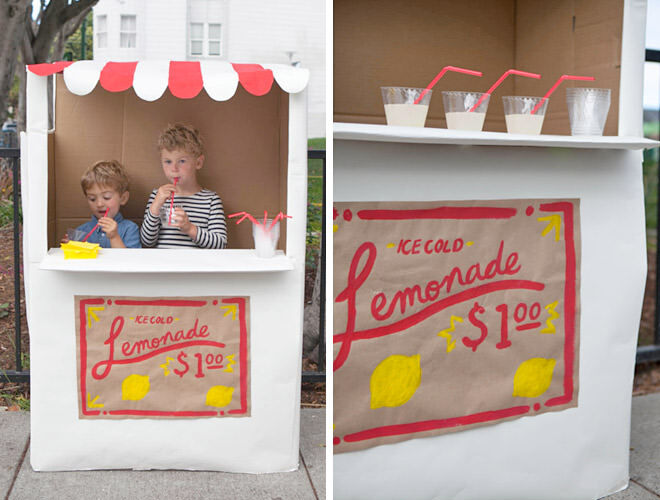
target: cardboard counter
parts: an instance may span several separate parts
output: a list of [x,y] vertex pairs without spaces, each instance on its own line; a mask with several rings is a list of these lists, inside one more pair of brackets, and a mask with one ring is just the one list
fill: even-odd
[[[305,251],[306,190],[306,98],[307,70],[288,67],[210,62],[167,62],[111,63],[87,61],[39,65],[28,67],[27,98],[27,130],[22,137],[22,191],[26,298],[31,360],[31,463],[34,470],[128,469],[183,469],[262,473],[295,470],[298,466],[300,371]],[[130,201],[122,209],[123,216],[140,224],[150,191],[164,182],[156,144],[160,130],[177,121],[197,126],[205,140],[205,165],[199,173],[200,184],[220,194],[226,215],[236,212],[287,214],[275,258],[265,259],[256,257],[249,223],[227,219],[229,247],[225,250],[101,249],[96,260],[64,259],[58,242],[63,233],[89,219],[89,210],[80,186],[81,173],[98,160],[118,159],[126,168],[130,181]],[[54,75],[54,127],[48,124],[48,75]]]

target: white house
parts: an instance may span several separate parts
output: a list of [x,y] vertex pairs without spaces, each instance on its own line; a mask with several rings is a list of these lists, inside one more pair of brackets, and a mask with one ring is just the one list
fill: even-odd
[[189,60],[220,59],[233,62],[276,63],[292,64],[308,68],[311,74],[308,89],[308,137],[325,137],[325,0],[281,0],[270,2],[266,0],[100,0],[93,10],[94,20],[94,60],[128,61],[150,59]]

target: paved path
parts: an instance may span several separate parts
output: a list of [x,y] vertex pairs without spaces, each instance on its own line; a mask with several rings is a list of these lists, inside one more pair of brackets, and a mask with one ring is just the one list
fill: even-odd
[[[290,473],[256,475],[201,472],[171,471],[106,471],[39,473],[32,472],[27,458],[29,451],[29,414],[21,412],[0,412],[0,499],[11,500],[61,500],[93,499],[106,500],[159,500],[166,498],[181,500],[225,498],[259,500],[325,500],[325,448],[324,443],[325,409],[303,409],[301,419],[300,470]],[[631,478],[629,489],[606,498],[609,500],[660,500],[660,393],[633,398],[630,472]]]
[[209,472],[167,471],[98,471],[35,473],[29,465],[29,413],[19,412],[0,412],[0,500],[74,500],[78,499],[119,500],[206,499],[295,500],[325,500],[325,408],[319,409],[303,409],[301,413],[300,468],[297,472],[258,475]]

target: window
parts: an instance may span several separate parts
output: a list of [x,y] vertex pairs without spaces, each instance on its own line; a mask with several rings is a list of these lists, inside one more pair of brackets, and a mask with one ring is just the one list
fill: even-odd
[[203,34],[204,28],[204,23],[190,23],[190,54],[194,56],[203,56],[203,44],[204,38]]
[[190,25],[189,37],[190,55],[196,57],[202,57],[213,56],[217,57],[222,55],[221,37],[222,29],[221,23],[211,23],[191,22]]
[[97,40],[97,48],[102,49],[107,47],[107,15],[101,15],[96,17],[96,26],[95,28]]
[[120,48],[136,48],[136,15],[120,15]]
[[221,24],[208,24],[208,56],[221,56]]

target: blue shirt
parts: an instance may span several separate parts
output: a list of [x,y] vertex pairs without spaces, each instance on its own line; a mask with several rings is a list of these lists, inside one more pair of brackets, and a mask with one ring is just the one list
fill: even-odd
[[[141,248],[139,229],[137,225],[131,221],[124,219],[120,212],[114,218],[118,225],[118,233],[126,248]],[[92,243],[97,243],[103,248],[111,248],[110,241],[99,225],[86,241]],[[98,218],[93,215],[90,221],[80,226],[76,229],[84,232],[85,236],[98,222]]]

